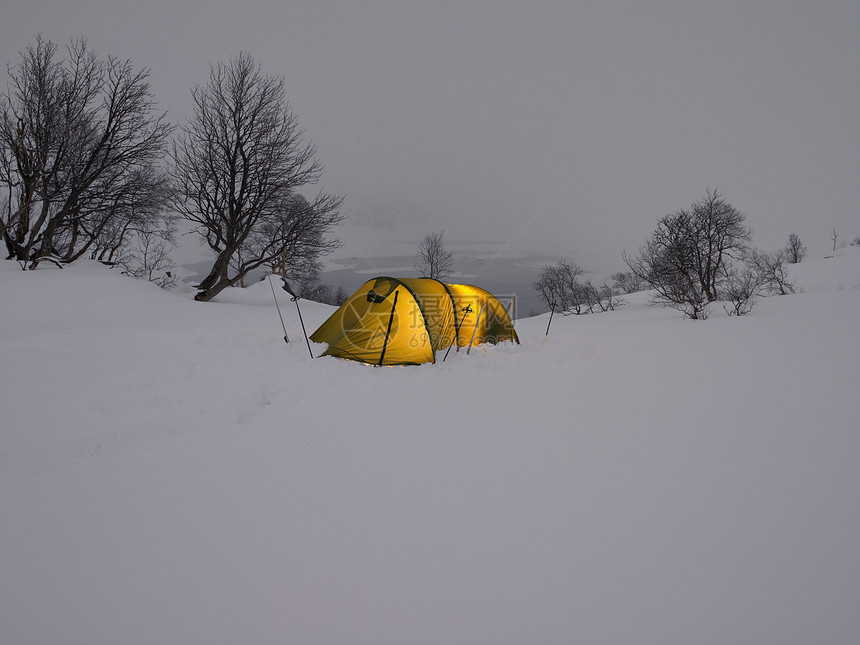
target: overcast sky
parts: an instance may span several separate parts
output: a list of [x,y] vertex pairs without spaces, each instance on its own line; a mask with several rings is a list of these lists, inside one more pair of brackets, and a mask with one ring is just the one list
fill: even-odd
[[326,190],[350,196],[349,205],[361,216],[425,218],[427,230],[445,228],[446,238],[509,242],[531,221],[513,245],[568,255],[583,263],[619,263],[622,249],[635,250],[663,214],[682,208],[716,186],[747,216],[759,247],[776,248],[795,230],[817,255],[827,253],[833,226],[849,239],[860,235],[860,4],[857,0],[705,2],[469,2],[225,0],[5,0],[0,15],[0,60],[12,65],[37,32],[61,45],[82,34],[99,55],[115,55],[152,70],[152,88],[174,122],[188,116],[190,86],[207,80],[209,65],[244,50],[254,55],[266,73],[285,77],[289,100],[320,153]]

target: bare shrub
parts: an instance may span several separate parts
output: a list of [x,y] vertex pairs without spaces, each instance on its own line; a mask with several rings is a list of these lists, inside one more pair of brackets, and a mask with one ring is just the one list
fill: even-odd
[[333,300],[331,293],[331,286],[318,282],[310,282],[299,285],[298,294],[300,298],[308,300],[327,304],[331,304]]
[[339,286],[335,294],[333,304],[337,306],[341,305],[348,299],[349,295],[345,289],[341,286]]
[[761,278],[759,272],[753,267],[744,264],[741,268],[732,267],[728,271],[722,289],[721,297],[730,303],[731,309],[724,307],[729,315],[741,316],[750,313],[756,302],[755,297],[759,290]]
[[614,273],[611,277],[614,287],[624,293],[631,294],[647,288],[647,283],[641,278],[631,271]]
[[139,279],[143,279],[153,282],[163,288],[169,288],[175,284],[174,265],[169,254],[176,247],[172,229],[155,230],[151,229],[137,229],[132,232],[117,263],[123,268],[125,273]]
[[613,310],[624,303],[618,296],[614,288],[607,284],[597,287],[590,281],[581,282],[579,278],[584,273],[580,266],[568,260],[561,260],[557,264],[544,266],[538,279],[533,285],[548,308],[557,310],[563,315],[579,315]]
[[756,249],[750,255],[749,263],[757,273],[759,286],[766,293],[785,295],[795,293],[794,285],[789,279],[785,265],[786,261],[785,251],[781,250],[770,253]]
[[602,306],[603,311],[613,311],[617,308],[626,304],[625,300],[619,296],[617,289],[611,285],[604,283],[600,289]]
[[580,301],[576,294],[579,276],[583,273],[581,267],[570,260],[561,260],[557,264],[544,266],[537,281],[532,285],[548,308],[556,307],[561,312],[568,312],[574,310],[574,303]]
[[797,234],[791,233],[789,236],[788,241],[784,249],[786,261],[791,264],[796,264],[802,262],[807,253],[807,246],[802,242]]

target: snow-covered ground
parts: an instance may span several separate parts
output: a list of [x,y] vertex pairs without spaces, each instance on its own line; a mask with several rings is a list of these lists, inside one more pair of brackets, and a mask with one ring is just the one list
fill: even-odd
[[[444,364],[379,369],[332,358],[310,360],[292,302],[280,297],[292,344],[285,345],[268,284],[228,292],[207,305],[92,264],[22,273],[14,263],[0,263],[0,644],[191,644],[655,643],[860,643],[860,249],[849,248],[832,258],[807,261],[792,269],[801,293],[763,299],[749,317],[729,318],[717,307],[707,322],[685,321],[678,312],[650,307],[641,293],[614,313],[554,319],[547,338],[547,315],[517,321],[521,346],[486,347],[451,355]],[[310,333],[333,309],[302,302]]]

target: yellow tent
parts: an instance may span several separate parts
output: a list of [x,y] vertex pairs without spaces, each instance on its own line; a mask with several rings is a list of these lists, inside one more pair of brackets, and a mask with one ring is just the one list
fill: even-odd
[[470,285],[447,284],[431,278],[401,278],[379,277],[368,281],[349,298],[311,335],[311,341],[328,343],[328,348],[323,354],[378,365],[418,364],[435,361],[435,351],[446,350],[454,344],[460,347],[511,340],[520,343],[506,309],[490,292]]

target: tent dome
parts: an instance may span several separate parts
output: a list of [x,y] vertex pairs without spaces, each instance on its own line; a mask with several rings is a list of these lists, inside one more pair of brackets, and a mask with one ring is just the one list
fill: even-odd
[[322,354],[378,365],[397,365],[435,362],[435,353],[455,345],[459,347],[511,340],[520,343],[506,309],[490,292],[471,285],[447,284],[435,279],[377,277],[366,282],[335,311],[310,337],[314,342],[326,342],[329,348]]

